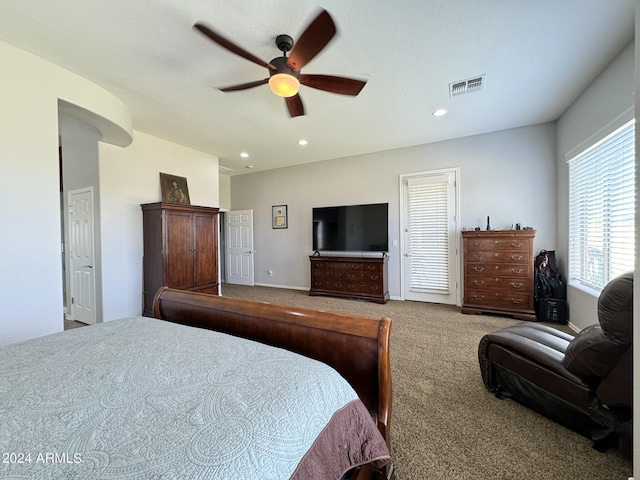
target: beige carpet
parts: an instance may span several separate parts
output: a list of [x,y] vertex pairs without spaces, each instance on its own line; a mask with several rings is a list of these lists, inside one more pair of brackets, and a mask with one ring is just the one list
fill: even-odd
[[367,316],[378,318],[385,316],[392,318],[391,355],[393,387],[392,454],[399,480],[462,479],[514,479],[548,480],[582,479],[625,480],[632,475],[632,462],[621,456],[617,450],[600,453],[594,450],[589,440],[510,400],[500,400],[485,389],[481,379],[477,357],[478,342],[484,334],[518,322],[510,318],[485,315],[462,315],[457,307],[414,302],[390,301],[385,306],[362,301],[320,297],[308,297],[307,292],[263,287],[249,287],[225,284],[222,289],[223,295]]

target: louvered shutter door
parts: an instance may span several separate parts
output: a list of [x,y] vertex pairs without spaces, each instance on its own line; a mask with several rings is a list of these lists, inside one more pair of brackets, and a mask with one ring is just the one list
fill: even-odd
[[443,175],[439,175],[428,178],[408,179],[407,238],[409,260],[409,267],[410,289],[416,291],[435,291],[446,294],[449,290],[449,188],[449,178]]

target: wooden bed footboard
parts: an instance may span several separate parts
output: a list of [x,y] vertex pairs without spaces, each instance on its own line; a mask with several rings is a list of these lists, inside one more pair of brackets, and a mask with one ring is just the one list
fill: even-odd
[[218,296],[161,287],[156,294],[153,307],[154,317],[176,323],[213,330],[245,338],[292,351],[328,364],[340,373],[352,386],[376,420],[380,431],[390,448],[390,428],[392,405],[392,392],[389,351],[389,342],[391,322],[389,318],[376,319]]

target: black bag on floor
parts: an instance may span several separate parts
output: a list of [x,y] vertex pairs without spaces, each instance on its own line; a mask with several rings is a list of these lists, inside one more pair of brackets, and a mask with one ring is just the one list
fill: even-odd
[[555,255],[555,251],[541,250],[534,260],[535,276],[535,310],[537,319],[541,321],[567,324],[566,299],[566,284],[563,279],[562,275],[558,272]]

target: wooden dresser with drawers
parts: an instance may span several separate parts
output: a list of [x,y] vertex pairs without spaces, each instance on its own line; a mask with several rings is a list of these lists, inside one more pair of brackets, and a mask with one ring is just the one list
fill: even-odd
[[462,231],[464,259],[464,297],[461,311],[466,314],[487,313],[505,314],[524,320],[536,320],[534,305],[534,255],[533,244],[535,236],[535,230],[497,230],[493,231]]
[[386,255],[379,257],[346,257],[313,255],[309,257],[311,264],[311,287],[308,295],[315,296],[322,295],[355,298],[372,301],[378,303],[386,303],[389,299],[387,272],[388,257]]

